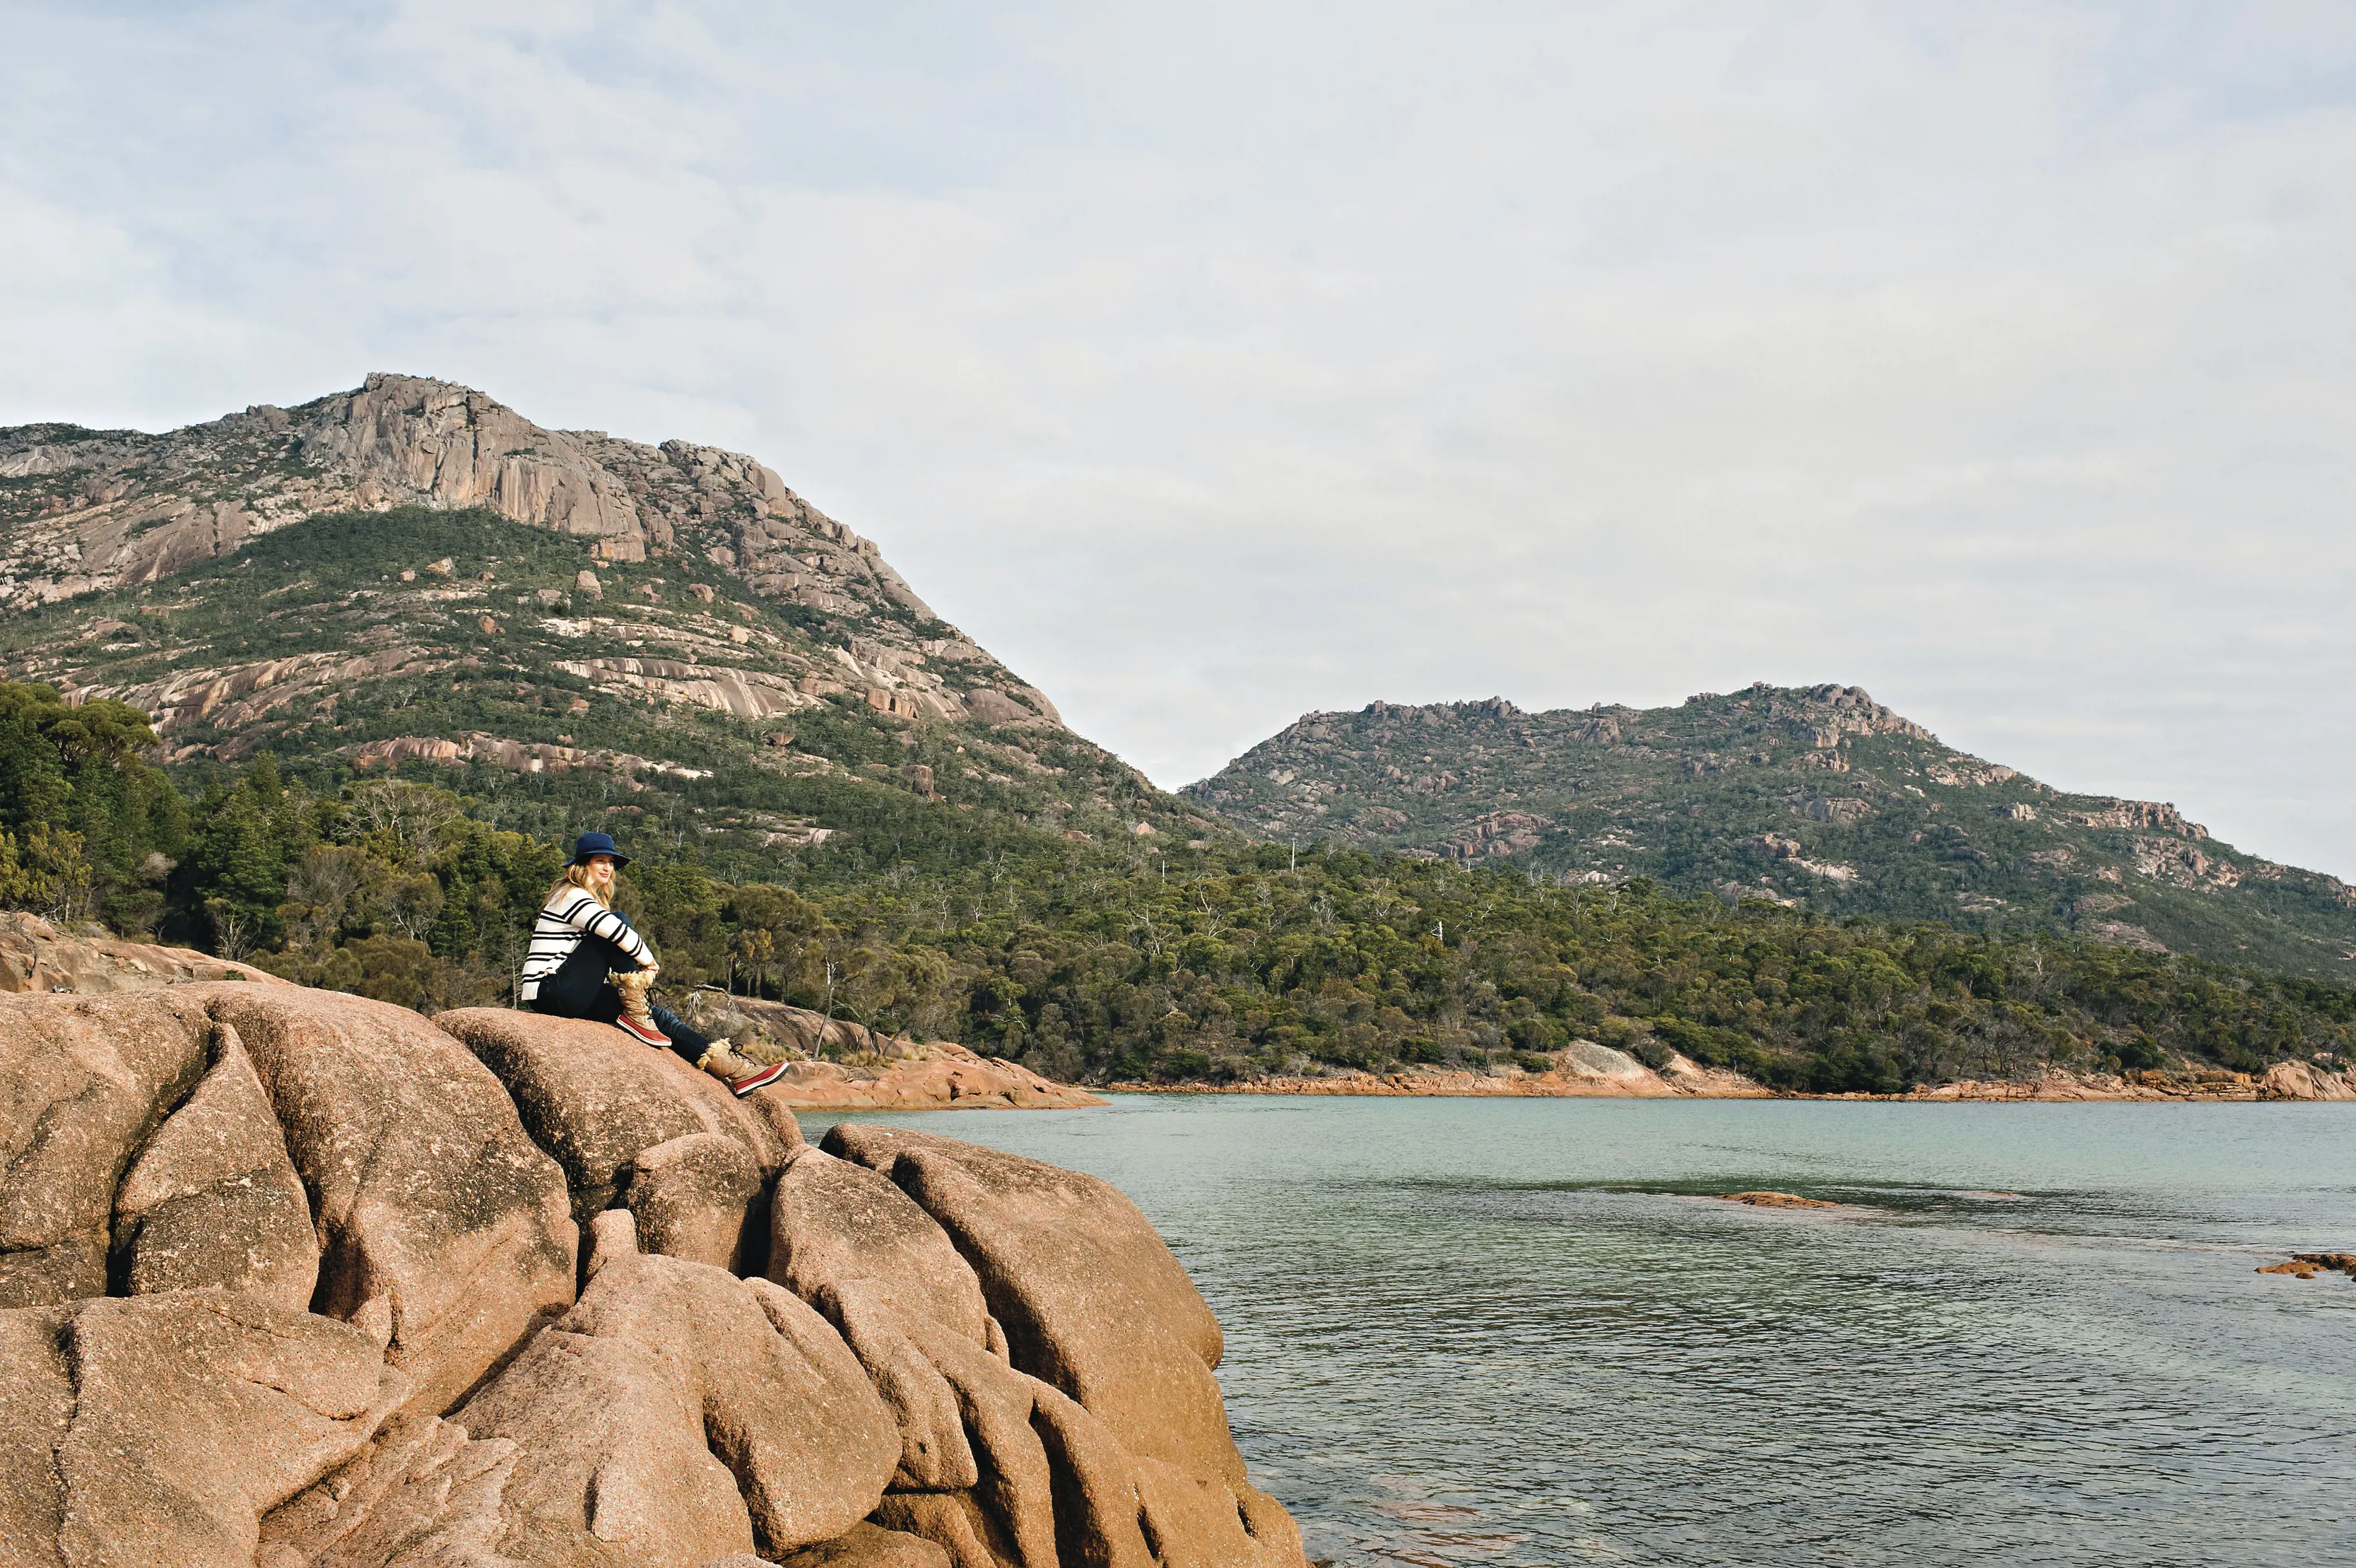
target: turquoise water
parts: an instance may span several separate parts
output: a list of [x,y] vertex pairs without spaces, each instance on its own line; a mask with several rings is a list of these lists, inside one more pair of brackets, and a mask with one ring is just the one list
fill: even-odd
[[[1563,1564],[2356,1564],[2347,1516],[2356,1487],[2356,1282],[2256,1275],[2294,1250],[2356,1251],[2356,1105],[1947,1104],[1132,1096],[1098,1112],[955,1112],[885,1118],[1094,1172],[1126,1189],[1170,1238],[1225,1326],[1229,1414],[1258,1482],[1293,1509],[1314,1558],[1354,1568]],[[1757,1211],[1702,1196],[1765,1187],[1842,1202],[1841,1211]]]

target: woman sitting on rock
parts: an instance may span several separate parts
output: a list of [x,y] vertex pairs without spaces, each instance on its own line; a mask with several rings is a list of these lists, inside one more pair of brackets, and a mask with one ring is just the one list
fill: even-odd
[[783,1064],[764,1067],[739,1055],[726,1043],[711,1041],[665,1008],[651,1002],[648,990],[660,967],[650,946],[624,915],[611,908],[619,867],[628,862],[607,834],[589,831],[577,838],[573,858],[540,912],[520,976],[519,997],[539,1013],[610,1023],[648,1046],[666,1047],[722,1080],[740,1097],[774,1082],[784,1071]]

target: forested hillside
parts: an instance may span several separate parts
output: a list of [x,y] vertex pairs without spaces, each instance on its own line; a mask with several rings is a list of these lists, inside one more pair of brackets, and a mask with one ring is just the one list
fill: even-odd
[[606,817],[751,869],[779,847],[830,843],[846,865],[881,865],[918,841],[941,853],[982,854],[1002,836],[1200,835],[1209,823],[1063,725],[1051,702],[926,605],[867,539],[824,515],[750,456],[675,440],[655,447],[592,432],[551,432],[477,391],[428,379],[371,374],[360,389],[155,435],[42,424],[0,431],[0,676],[53,686],[74,702],[118,699],[151,716],[175,773],[190,779],[266,751],[316,781],[427,763],[430,777],[499,803],[503,819]]
[[[1196,848],[1007,835],[913,844],[882,865],[823,843],[776,850],[757,880],[723,874],[694,838],[639,840],[626,904],[659,943],[671,985],[710,984],[780,997],[889,1030],[957,1039],[1065,1079],[1225,1080],[1402,1063],[1529,1065],[1582,1038],[1660,1061],[1671,1050],[1794,1090],[1894,1090],[1957,1077],[2188,1063],[2251,1070],[2285,1057],[2356,1057],[2356,995],[2340,987],[2049,933],[1980,934],[1670,895],[1644,878],[1612,888],[1554,886],[1506,867],[1478,869],[1320,847],[1306,853],[1223,838]],[[38,689],[0,687],[0,724],[16,765],[0,782],[0,892],[60,919],[100,913],[118,928],[182,930],[300,980],[429,1009],[506,997],[530,915],[560,867],[559,834],[518,829],[562,814],[496,769],[477,776],[501,792],[472,797],[405,778],[293,781],[266,752],[187,801],[140,755],[138,716],[102,703],[69,709]]]
[[2349,1054],[2356,892],[2221,846],[2165,806],[2067,795],[1951,750],[1851,688],[1754,689],[1664,710],[1525,715],[1505,702],[1312,716],[1180,799],[1063,725],[1049,699],[931,611],[874,549],[741,453],[542,430],[475,391],[376,375],[359,390],[160,435],[39,426],[0,432],[0,903],[247,958],[297,979],[430,1009],[508,997],[527,929],[574,834],[603,827],[636,854],[626,903],[659,942],[670,984],[757,991],[885,1029],[960,1040],[1061,1078],[1183,1080],[1537,1059],[1585,1039],[1658,1060],[1673,1050],[1793,1089],[1896,1088],[1960,1076]]
[[[0,619],[0,666],[16,677],[55,684],[76,702],[124,701],[155,717],[167,767],[196,785],[263,752],[312,787],[403,772],[481,799],[499,823],[554,838],[592,825],[675,848],[693,837],[704,859],[732,875],[753,875],[782,852],[821,847],[846,876],[907,858],[971,859],[1022,844],[1200,835],[1210,823],[1061,724],[1003,696],[1004,673],[947,626],[894,623],[902,637],[937,649],[888,656],[872,632],[882,608],[856,616],[765,596],[712,561],[672,556],[647,563],[596,562],[588,541],[474,511],[411,510],[311,517],[156,584],[85,594]],[[907,682],[885,689],[858,674],[862,657],[910,664],[959,707],[951,714],[894,710]]]

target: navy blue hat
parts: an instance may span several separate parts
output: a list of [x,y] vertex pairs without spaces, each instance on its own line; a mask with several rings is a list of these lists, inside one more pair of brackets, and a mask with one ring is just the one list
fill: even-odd
[[604,832],[592,831],[582,834],[575,841],[573,858],[569,864],[577,866],[585,864],[591,857],[601,854],[613,857],[618,869],[629,863],[631,858],[618,852],[613,838]]

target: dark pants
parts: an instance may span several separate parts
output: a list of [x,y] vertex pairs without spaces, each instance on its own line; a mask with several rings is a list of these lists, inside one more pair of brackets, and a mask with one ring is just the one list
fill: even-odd
[[[615,1024],[621,1016],[621,996],[606,978],[613,972],[634,972],[641,965],[612,942],[597,936],[584,934],[572,955],[556,972],[541,981],[531,1007],[539,1013]],[[662,1005],[649,1003],[656,1026],[669,1038],[674,1051],[691,1063],[697,1062],[711,1047],[711,1041]]]

